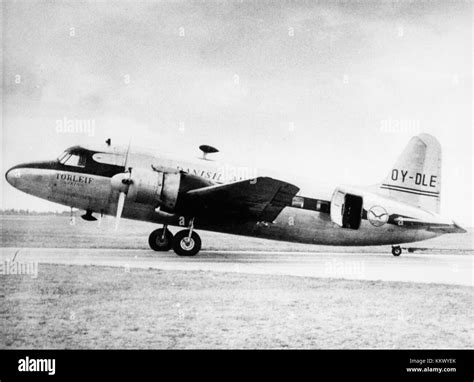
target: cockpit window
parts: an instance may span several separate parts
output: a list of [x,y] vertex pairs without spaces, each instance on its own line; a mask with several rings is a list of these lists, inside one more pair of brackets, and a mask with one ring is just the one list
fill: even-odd
[[64,164],[65,159],[70,155],[68,152],[63,152],[62,155],[61,153],[57,159],[57,161],[63,164]]
[[66,159],[65,164],[65,165],[70,166],[81,167],[85,167],[85,157],[80,155],[75,154],[71,154],[69,158]]
[[59,157],[58,160],[60,163],[68,166],[81,167],[85,167],[86,162],[86,158],[84,155],[74,154],[68,153],[66,152]]

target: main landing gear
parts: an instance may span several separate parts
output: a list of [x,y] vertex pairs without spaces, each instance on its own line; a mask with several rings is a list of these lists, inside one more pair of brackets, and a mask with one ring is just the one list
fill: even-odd
[[158,229],[154,231],[150,234],[148,242],[151,248],[155,251],[167,251],[172,248],[173,234],[168,230],[166,224],[162,229]]
[[175,236],[168,230],[166,224],[162,229],[158,229],[152,232],[149,237],[149,244],[151,248],[156,251],[167,251],[172,248],[177,255],[182,256],[195,256],[201,248],[201,240],[198,234],[193,229],[193,219],[191,221],[189,229],[180,231]]
[[402,251],[401,247],[399,246],[393,246],[392,248],[392,252],[393,256],[396,256],[397,257],[401,255]]
[[174,236],[172,245],[173,249],[177,255],[182,256],[194,256],[198,253],[201,248],[201,240],[198,234],[190,229],[191,230],[184,230],[180,231]]

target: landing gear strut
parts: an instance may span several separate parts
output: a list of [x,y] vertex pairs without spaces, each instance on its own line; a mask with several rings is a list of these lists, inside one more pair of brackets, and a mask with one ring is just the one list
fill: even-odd
[[194,227],[194,219],[191,219],[189,227],[189,230],[184,230],[180,231],[174,236],[172,245],[173,249],[177,255],[182,256],[194,256],[198,253],[201,248],[201,240],[198,234],[193,231]]
[[173,240],[173,234],[168,230],[166,224],[162,229],[158,229],[152,232],[149,237],[149,244],[151,248],[155,251],[167,251],[171,249]]
[[401,255],[402,251],[401,247],[399,246],[393,246],[392,249],[392,254],[397,257]]

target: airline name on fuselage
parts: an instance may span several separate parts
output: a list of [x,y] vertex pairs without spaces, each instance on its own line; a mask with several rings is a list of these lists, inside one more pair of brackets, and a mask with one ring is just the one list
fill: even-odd
[[90,184],[93,180],[93,178],[88,176],[81,175],[75,174],[61,173],[57,173],[56,175],[56,179],[64,181],[71,184],[77,183],[84,184]]
[[178,169],[187,173],[200,176],[203,177],[213,180],[218,181],[220,181],[222,177],[222,173],[215,172],[211,171],[202,170],[189,168],[185,168],[178,166]]
[[257,169],[248,167],[237,167],[226,165],[218,168],[216,171],[179,166],[178,165],[178,169],[187,173],[207,178],[216,182],[220,183],[230,181],[235,181],[247,179],[253,179],[258,177]]

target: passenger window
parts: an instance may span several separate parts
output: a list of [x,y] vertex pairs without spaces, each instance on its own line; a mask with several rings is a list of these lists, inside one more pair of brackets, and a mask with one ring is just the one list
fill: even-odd
[[304,198],[300,196],[294,196],[292,200],[292,207],[303,208],[304,206]]

